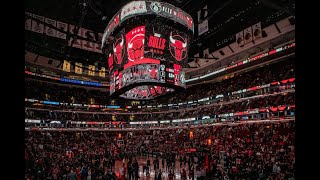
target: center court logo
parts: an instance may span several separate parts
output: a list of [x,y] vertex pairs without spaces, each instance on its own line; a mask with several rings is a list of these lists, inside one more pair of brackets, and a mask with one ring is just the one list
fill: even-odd
[[150,4],[150,8],[153,12],[158,13],[161,11],[161,4],[158,2],[153,2]]

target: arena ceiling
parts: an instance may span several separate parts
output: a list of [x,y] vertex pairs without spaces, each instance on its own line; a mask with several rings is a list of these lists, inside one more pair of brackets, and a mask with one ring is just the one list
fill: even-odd
[[[188,12],[194,19],[197,24],[197,13],[203,6],[208,5],[209,32],[199,37],[195,36],[188,55],[192,56],[198,52],[208,47],[212,51],[224,46],[235,41],[235,34],[246,27],[261,21],[263,27],[271,24],[282,18],[295,14],[295,4],[294,0],[242,0],[240,1],[233,0],[161,0],[172,4]],[[112,17],[120,8],[132,0],[50,0],[46,1],[40,0],[25,0],[25,11],[75,25],[79,24],[85,8],[87,8],[87,13],[84,17],[81,27],[93,30],[99,32],[103,32],[107,24]],[[67,48],[65,42],[60,42],[53,38],[28,31],[26,31],[26,50],[30,51],[53,58],[62,60],[68,57],[72,60],[86,64],[93,64],[98,62],[98,65],[106,66],[106,62],[101,54],[96,53],[73,48]]]

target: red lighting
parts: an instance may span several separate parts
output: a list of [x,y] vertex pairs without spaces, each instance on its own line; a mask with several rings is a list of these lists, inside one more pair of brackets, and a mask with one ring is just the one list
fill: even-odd
[[287,80],[289,80],[289,82],[291,82],[295,81],[295,78],[291,78]]
[[276,52],[276,50],[273,50],[269,52],[269,55],[277,53]]

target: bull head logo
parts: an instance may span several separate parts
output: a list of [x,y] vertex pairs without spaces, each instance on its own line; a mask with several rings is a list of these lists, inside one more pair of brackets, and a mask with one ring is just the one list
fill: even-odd
[[113,65],[113,55],[110,53],[109,52],[108,61],[109,70],[111,70],[111,68]]
[[[180,61],[186,57],[187,53],[187,44],[186,40],[179,35],[173,35],[172,37],[172,31],[170,34],[170,39],[169,37],[170,43],[170,52],[173,57],[178,61]],[[179,40],[180,38],[182,40]],[[179,39],[177,39],[178,37]]]
[[128,44],[127,48],[128,56],[128,60],[135,62],[140,60],[143,59],[144,55],[144,42],[145,44],[144,38],[144,34],[136,34],[131,40]]
[[159,93],[161,95],[164,91],[165,88],[160,86],[155,86],[155,89],[158,95]]
[[121,38],[117,39],[115,44],[113,44],[113,51],[116,57],[115,60],[116,58],[116,63],[119,64],[121,64],[123,57],[123,51],[124,39],[122,35]]

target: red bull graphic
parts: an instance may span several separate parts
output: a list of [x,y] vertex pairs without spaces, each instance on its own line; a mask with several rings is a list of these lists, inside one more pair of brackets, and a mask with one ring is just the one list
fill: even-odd
[[113,67],[113,54],[109,53],[108,60],[108,65],[110,72]]
[[150,69],[149,72],[150,70],[150,74],[152,79],[156,79],[158,74],[158,69]]
[[157,95],[156,91],[152,86],[150,89],[150,92],[152,96],[156,96]]
[[161,95],[164,91],[165,93],[166,88],[164,87],[159,86],[155,86],[155,91],[156,89],[157,94]]
[[115,57],[115,62],[120,65],[122,62],[123,57],[124,53],[124,39],[122,35],[121,34],[121,38],[118,38],[113,45],[113,51],[115,55],[116,59]]
[[172,31],[170,34],[169,41],[170,39],[170,52],[173,57],[178,61],[180,61],[186,58],[187,54],[187,40],[182,37],[179,35],[172,35]]
[[129,32],[126,35],[127,51],[128,57],[128,61],[132,61],[131,62],[136,64],[137,63],[144,58],[144,52],[145,26],[140,26],[138,27],[133,29]]

